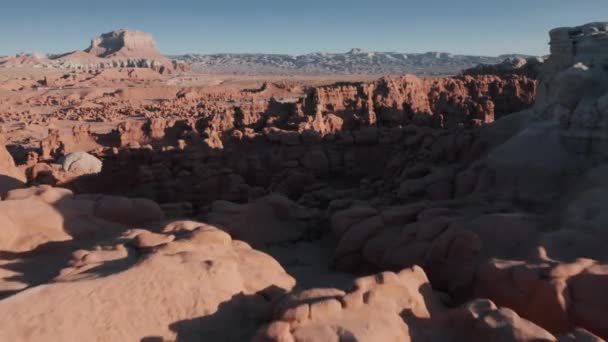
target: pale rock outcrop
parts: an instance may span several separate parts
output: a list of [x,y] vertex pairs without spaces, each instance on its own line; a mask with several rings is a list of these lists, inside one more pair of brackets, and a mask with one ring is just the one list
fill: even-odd
[[529,201],[541,201],[554,200],[562,193],[566,192],[572,178],[584,174],[585,170],[605,156],[608,137],[608,116],[605,110],[606,95],[608,91],[608,75],[606,71],[608,50],[608,32],[605,23],[593,23],[584,26],[569,28],[560,28],[551,31],[551,55],[544,64],[541,72],[537,98],[533,108],[518,115],[514,115],[510,120],[497,122],[490,132],[506,129],[514,124],[518,127],[506,142],[500,141],[498,146],[490,154],[487,160],[487,165],[496,175],[498,184],[502,184],[511,189],[509,196]]
[[102,161],[87,152],[80,151],[67,154],[60,161],[62,165],[63,171],[69,172],[76,175],[93,174],[101,172],[102,168]]

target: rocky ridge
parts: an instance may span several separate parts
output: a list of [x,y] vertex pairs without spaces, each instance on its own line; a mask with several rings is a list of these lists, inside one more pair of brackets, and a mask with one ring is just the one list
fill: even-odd
[[381,52],[369,52],[359,49],[354,49],[345,53],[314,53],[302,55],[260,54],[243,54],[233,53],[204,55],[198,54],[175,55],[170,57],[192,65],[193,70],[208,73],[223,73],[266,74],[270,73],[317,74],[373,74],[377,75],[390,74],[444,75],[457,74],[466,69],[482,64],[492,65],[500,62],[507,58],[518,56],[505,55],[496,57],[459,55],[441,52],[415,53]]

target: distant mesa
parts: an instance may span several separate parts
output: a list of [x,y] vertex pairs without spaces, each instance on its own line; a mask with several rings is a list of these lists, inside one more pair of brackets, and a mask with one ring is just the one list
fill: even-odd
[[155,41],[151,35],[144,32],[121,29],[102,34],[91,41],[91,45],[84,51],[95,56],[103,58],[140,58],[145,57],[164,58],[157,50]]
[[150,34],[144,32],[121,29],[102,34],[92,40],[90,46],[83,51],[76,51],[66,54],[53,57],[60,67],[66,68],[89,69],[114,68],[150,68],[157,71],[162,74],[171,73],[177,70],[185,71],[186,67],[183,63],[179,63],[161,55],[156,46],[156,42]]
[[29,66],[66,69],[72,69],[91,70],[113,68],[150,68],[162,74],[167,74],[177,71],[186,71],[187,65],[174,61],[164,56],[157,50],[155,41],[151,35],[144,32],[121,29],[102,34],[92,40],[90,46],[82,52],[81,50],[45,57],[32,54],[22,54],[0,60],[0,66],[9,67]]

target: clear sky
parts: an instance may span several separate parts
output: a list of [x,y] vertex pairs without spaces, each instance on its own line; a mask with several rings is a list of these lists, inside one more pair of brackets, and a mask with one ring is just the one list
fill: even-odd
[[608,21],[608,0],[419,0],[301,0],[162,0],[2,0],[0,4],[0,56],[20,52],[46,52],[54,53],[86,48],[91,38],[101,33],[120,28],[136,29],[152,33],[161,51],[166,54],[236,52],[258,52],[299,54],[311,52],[343,52],[355,47],[375,51],[421,52],[442,51],[462,54],[495,55],[514,52],[540,55],[548,53],[548,30],[555,27],[576,25],[594,21]]

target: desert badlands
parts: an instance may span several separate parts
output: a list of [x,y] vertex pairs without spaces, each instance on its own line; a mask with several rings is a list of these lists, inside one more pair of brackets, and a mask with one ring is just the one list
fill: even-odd
[[[355,50],[343,55],[273,56],[161,56],[151,34],[119,29],[94,38],[87,49],[56,55],[18,55],[0,58],[0,196],[0,341],[282,341],[602,341],[608,337],[608,189],[608,44],[608,23],[597,23],[552,29],[549,34],[551,54],[543,58],[508,57],[504,62],[438,54],[401,57]],[[419,75],[392,73],[407,62]],[[373,58],[392,60],[389,69],[379,69]]]

